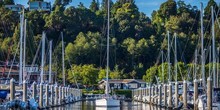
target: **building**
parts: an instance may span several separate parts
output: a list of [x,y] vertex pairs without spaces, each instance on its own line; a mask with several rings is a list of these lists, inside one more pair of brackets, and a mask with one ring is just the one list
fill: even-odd
[[[111,89],[130,89],[145,88],[146,86],[146,82],[140,79],[109,79],[109,85]],[[104,89],[105,88],[106,80],[107,79],[105,79],[101,80],[98,84],[98,85],[100,89]]]
[[37,1],[33,1],[28,3],[29,5],[29,11],[37,10],[40,11],[40,10],[45,11],[51,11],[51,3],[49,2]]
[[15,12],[19,12],[22,11],[23,7],[24,9],[24,6],[20,4],[15,4],[17,5],[5,5],[5,8],[9,9]]
[[[12,66],[6,65],[4,66],[0,64],[0,74],[1,78],[4,77],[14,78],[16,82],[17,81],[19,80],[19,65],[13,65],[11,71],[10,68]],[[30,83],[35,82],[33,81],[37,82],[40,82],[40,71],[38,66],[37,65],[33,66],[28,66],[28,64],[25,68],[25,72],[23,72],[23,75],[27,78],[28,78]],[[44,73],[44,80],[46,83],[49,79],[49,73],[50,72],[46,71]],[[52,80],[52,84],[53,83],[55,79],[54,80],[55,76],[54,78],[55,73],[53,71],[51,75]]]

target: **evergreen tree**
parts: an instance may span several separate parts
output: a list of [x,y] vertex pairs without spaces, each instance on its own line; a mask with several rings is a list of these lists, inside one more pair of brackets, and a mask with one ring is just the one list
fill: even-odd
[[7,5],[13,5],[14,4],[14,0],[4,0],[4,4]]
[[217,4],[214,0],[209,0],[209,1],[207,5],[204,10],[204,12],[205,18],[210,19],[211,17],[211,7],[212,5],[215,12],[213,13],[217,13],[219,8]]
[[90,6],[90,10],[93,12],[95,12],[99,10],[99,6],[97,2],[94,0],[93,0]]

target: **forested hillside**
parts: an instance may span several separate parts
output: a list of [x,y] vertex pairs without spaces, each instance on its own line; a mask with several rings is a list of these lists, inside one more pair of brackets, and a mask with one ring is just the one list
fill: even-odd
[[[140,12],[134,0],[117,0],[115,3],[111,2],[110,33],[110,78],[134,78],[143,79],[147,81],[155,81],[154,77],[156,75],[161,77],[161,70],[159,70],[157,65],[161,64],[160,56],[163,49],[165,55],[167,51],[167,31],[169,31],[172,40],[175,32],[177,34],[178,48],[178,52],[177,53],[179,64],[184,74],[187,74],[187,69],[192,61],[196,48],[199,49],[200,43],[200,7],[192,6],[189,4],[184,3],[184,0],[168,0],[160,5],[159,10],[152,11],[152,16],[146,16],[144,13]],[[57,72],[58,81],[62,77],[61,73],[62,69],[61,46],[61,40],[60,33],[64,32],[65,52],[65,56],[66,74],[68,82],[74,83],[74,77],[78,81],[88,85],[95,84],[101,79],[105,77],[106,51],[107,7],[107,0],[103,0],[99,4],[96,0],[92,0],[90,7],[85,7],[81,2],[77,7],[69,6],[70,0],[55,0],[51,12],[25,10],[25,17],[27,20],[27,44],[26,51],[27,64],[31,64],[40,43],[42,32],[45,31],[47,36],[47,43],[49,46],[49,40],[53,40],[53,71]],[[4,2],[0,2],[0,60],[3,62],[12,60],[16,52],[18,46],[20,34],[20,28],[19,23],[20,17],[19,13],[13,12],[3,6],[10,4],[14,4],[13,0],[4,0]],[[215,24],[216,32],[216,41],[220,40],[220,33],[218,21],[219,19],[219,8],[217,3],[213,0],[207,0],[208,5],[204,7],[204,24],[205,42],[206,46],[210,45],[211,35],[211,6],[214,6],[216,20]],[[171,60],[173,63],[173,49],[171,49]],[[38,56],[37,64],[40,64],[40,52]],[[19,51],[16,56],[17,63],[19,59]],[[220,46],[217,41],[216,47]],[[48,70],[47,66],[44,70]],[[48,59],[46,59],[47,63],[48,66]]]

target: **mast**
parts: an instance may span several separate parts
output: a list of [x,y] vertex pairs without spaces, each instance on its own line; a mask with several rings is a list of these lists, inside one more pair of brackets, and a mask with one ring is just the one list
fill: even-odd
[[217,54],[218,52],[217,57],[217,88],[219,88],[219,46],[217,49]]
[[175,38],[175,56],[174,54],[175,58],[175,69],[176,79],[176,83],[177,81],[177,46],[176,37],[176,33],[174,34]]
[[205,73],[204,60],[204,49],[203,44],[204,42],[203,41],[204,37],[203,32],[203,3],[201,3],[201,8],[200,12],[201,10],[200,14],[201,26],[201,55],[202,59],[201,57],[202,61],[201,59],[202,66],[201,64],[201,69],[202,77],[203,85],[204,87],[206,83],[205,78]]
[[41,59],[41,76],[40,74],[41,78],[41,83],[43,83],[43,79],[44,65],[44,61],[45,47],[45,32],[43,32],[42,35],[42,51],[41,56],[42,54]]
[[52,81],[51,83],[51,78],[52,64],[52,40],[48,43],[50,44],[49,57],[49,82],[51,85]]
[[110,31],[109,30],[110,26],[109,28],[110,22],[110,4],[109,0],[108,1],[108,7],[107,12],[108,10],[107,14],[108,12],[107,21],[107,64],[106,69],[107,67],[106,72],[106,81],[105,94],[109,95],[108,94],[108,90],[109,92],[108,87],[108,81],[109,67],[109,33]]
[[24,14],[24,9],[22,13],[20,16],[20,54],[19,58],[20,56],[19,61],[20,59],[19,64],[19,82],[21,85],[22,81],[22,72],[23,74],[22,66],[22,62],[23,56],[22,55],[23,51],[22,53],[23,44],[22,46],[23,42],[23,28]]
[[195,74],[194,79],[197,79],[197,52],[198,52],[196,48],[195,55],[195,70],[194,71],[195,73],[194,76]]
[[212,86],[216,87],[216,72],[215,67],[216,63],[215,65],[216,61],[215,54],[215,34],[214,30],[215,32],[214,23],[214,19],[213,6],[211,6],[212,20],[212,50],[213,60],[213,64],[212,68],[213,66],[212,72],[213,70],[213,81],[214,85]]
[[170,39],[169,35],[169,31],[167,32],[168,38],[168,82],[172,81],[171,80],[170,71],[170,44],[169,43]]
[[211,77],[211,49],[212,49],[210,45],[209,50],[209,77]]
[[26,63],[26,34],[27,36],[26,31],[27,19],[25,19],[24,26],[24,35],[23,48],[24,48],[23,51],[23,80],[27,80],[25,79],[26,75],[25,73],[26,73],[25,69]]
[[61,32],[62,44],[62,70],[63,82],[63,86],[65,86],[65,69],[64,66],[65,68],[64,61],[64,45],[63,36],[63,32]]
[[164,84],[164,60],[163,55],[163,51],[161,51],[162,57],[162,72],[163,82]]

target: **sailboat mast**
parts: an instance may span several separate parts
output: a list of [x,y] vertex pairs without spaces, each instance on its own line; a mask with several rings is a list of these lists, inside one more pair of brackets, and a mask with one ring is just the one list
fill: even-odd
[[211,51],[212,47],[210,45],[209,47],[209,77],[211,77]]
[[170,44],[169,43],[170,39],[169,35],[169,31],[167,32],[168,38],[168,79],[169,77],[168,82],[172,81],[171,80],[170,69]]
[[108,1],[108,7],[107,12],[108,10],[107,14],[108,12],[107,21],[107,60],[106,73],[106,85],[105,90],[106,88],[105,93],[106,94],[108,95],[108,90],[109,92],[108,87],[108,81],[109,67],[109,34],[110,30],[109,32],[110,26],[109,28],[110,22],[110,4],[109,0]]
[[215,32],[214,23],[214,17],[213,6],[211,6],[211,10],[212,16],[211,14],[212,18],[212,47],[213,61],[213,67],[212,65],[213,69],[212,72],[213,70],[213,79],[214,85],[212,86],[216,87],[216,72],[215,67],[216,63],[215,65],[216,61],[215,54],[215,34],[214,30]]
[[49,57],[49,82],[51,85],[52,81],[51,83],[51,78],[52,66],[51,67],[52,63],[52,40],[48,43],[50,44]]
[[217,88],[219,88],[219,46],[217,49],[217,82],[216,80],[217,84]]
[[63,36],[63,32],[61,32],[62,44],[62,70],[63,82],[63,86],[65,86],[65,71],[64,58],[64,45]]
[[203,87],[206,83],[205,78],[205,73],[204,60],[204,49],[203,44],[204,42],[203,41],[204,37],[203,32],[203,3],[201,3],[200,17],[201,23],[201,61],[202,65],[201,70],[202,75]]
[[163,83],[165,83],[164,80],[164,60],[163,55],[163,51],[161,51],[162,57],[162,73],[163,79]]
[[43,83],[43,79],[44,65],[44,61],[45,47],[45,32],[43,32],[42,35],[42,51],[41,56],[42,54],[41,61],[41,76],[40,74],[41,78],[41,83]]
[[20,52],[19,61],[20,59],[19,64],[19,82],[21,85],[22,81],[22,72],[23,74],[22,70],[23,72],[22,65],[22,58],[23,60],[22,52],[23,54],[22,50],[23,44],[22,46],[23,42],[23,28],[24,14],[24,9],[22,13],[20,16]]
[[175,58],[175,69],[176,79],[176,83],[177,81],[177,46],[176,37],[176,33],[174,34],[175,38],[175,56],[174,54]]
[[195,79],[197,79],[197,52],[198,52],[196,48],[195,55],[195,68],[194,73],[195,71],[194,78]]
[[25,19],[24,26],[24,35],[23,48],[24,48],[23,51],[24,51],[23,54],[23,80],[25,80],[26,74],[24,73],[26,73],[25,69],[26,63],[25,65],[26,61],[26,37],[27,33],[26,35],[27,30],[26,32],[27,19]]

